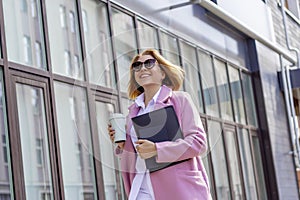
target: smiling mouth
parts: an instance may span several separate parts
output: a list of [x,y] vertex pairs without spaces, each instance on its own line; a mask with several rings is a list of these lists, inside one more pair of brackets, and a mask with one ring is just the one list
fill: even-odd
[[145,78],[150,76],[150,74],[144,74],[139,77],[141,78]]

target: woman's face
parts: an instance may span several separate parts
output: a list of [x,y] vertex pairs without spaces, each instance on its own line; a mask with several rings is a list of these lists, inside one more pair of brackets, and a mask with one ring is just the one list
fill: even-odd
[[140,57],[139,58],[133,65],[134,66],[135,66],[136,71],[133,72],[134,74],[135,79],[138,84],[144,88],[146,87],[144,86],[157,85],[161,85],[164,78],[165,78],[165,74],[159,66],[158,62],[150,55],[144,55]]

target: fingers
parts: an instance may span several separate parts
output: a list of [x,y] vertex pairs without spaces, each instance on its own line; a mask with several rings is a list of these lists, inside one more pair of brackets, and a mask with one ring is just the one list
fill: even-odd
[[112,128],[111,123],[110,125],[109,123],[107,128],[109,136],[111,141],[114,142],[115,134],[115,130]]

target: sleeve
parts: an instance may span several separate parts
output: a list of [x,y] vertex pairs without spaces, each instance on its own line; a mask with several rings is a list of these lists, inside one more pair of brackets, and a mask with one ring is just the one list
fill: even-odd
[[175,141],[168,141],[164,142],[156,143],[157,155],[156,160],[158,163],[167,162],[174,162],[183,160],[195,157],[200,155],[204,153],[207,149],[207,143],[206,134],[203,127],[199,114],[196,107],[192,101],[190,95],[186,92],[182,94],[182,99],[180,104],[179,112],[177,114],[181,120],[181,127],[184,137],[183,139],[179,139]]

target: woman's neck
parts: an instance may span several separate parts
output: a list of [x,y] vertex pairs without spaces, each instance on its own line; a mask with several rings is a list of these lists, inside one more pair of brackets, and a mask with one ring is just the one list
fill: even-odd
[[144,87],[144,101],[146,107],[150,101],[151,101],[153,97],[157,92],[160,89],[161,85],[160,85],[156,84],[158,85],[153,85],[146,87]]

